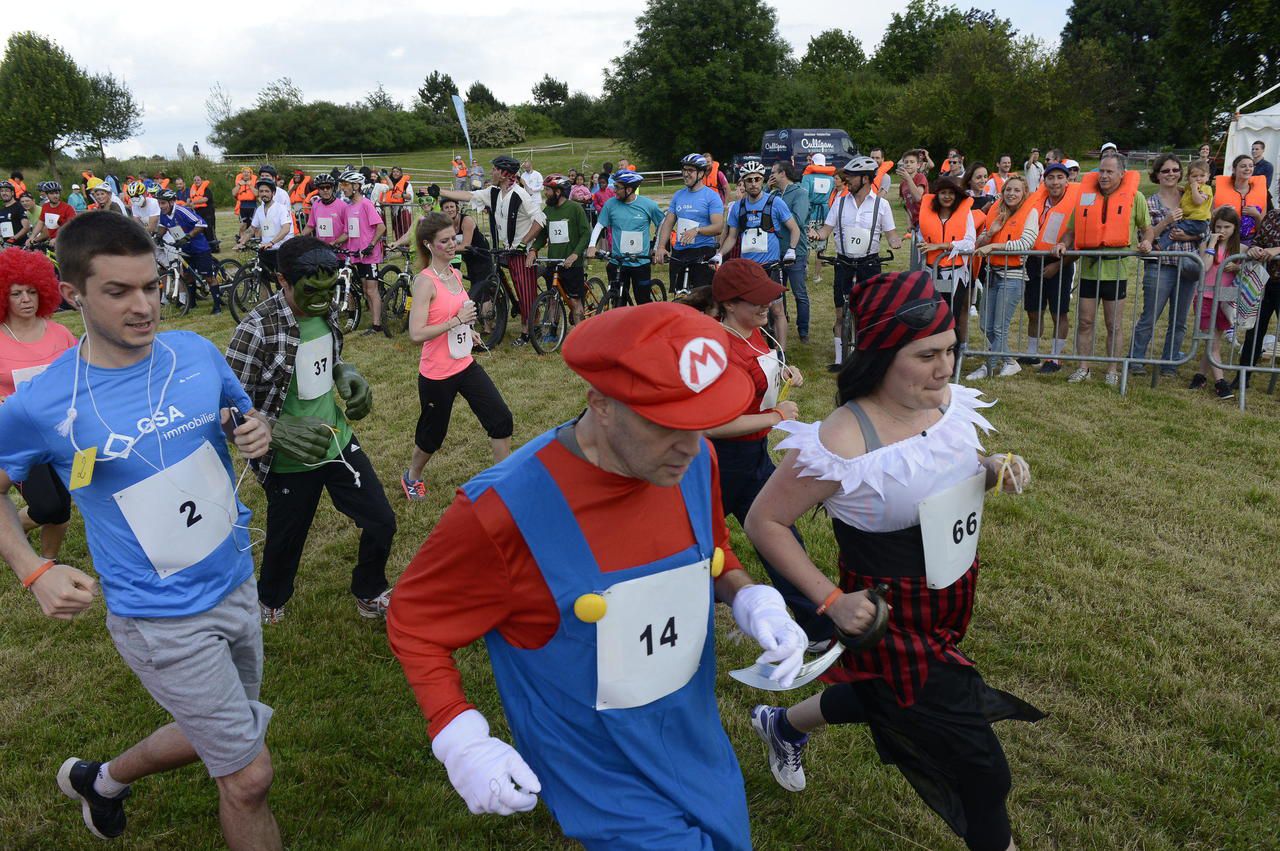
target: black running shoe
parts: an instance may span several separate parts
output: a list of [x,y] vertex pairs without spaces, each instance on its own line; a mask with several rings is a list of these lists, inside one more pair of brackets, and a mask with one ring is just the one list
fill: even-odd
[[85,825],[97,837],[106,839],[120,836],[125,831],[126,823],[123,801],[131,795],[131,789],[127,787],[122,793],[113,798],[104,797],[95,791],[94,784],[102,763],[86,761],[73,757],[66,760],[59,769],[57,776],[58,787],[66,796],[82,801],[82,814]]
[[1224,379],[1218,379],[1214,384],[1215,394],[1218,399],[1225,400],[1233,398],[1234,393],[1229,383]]

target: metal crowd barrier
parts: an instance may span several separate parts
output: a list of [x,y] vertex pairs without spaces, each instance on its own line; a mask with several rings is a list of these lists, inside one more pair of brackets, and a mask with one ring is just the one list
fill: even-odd
[[[1073,316],[1065,352],[1051,353],[1055,318],[1041,298],[1039,338],[1048,337],[1049,347],[1033,354],[1028,351],[1031,333],[1025,295],[1031,280],[1022,282],[1003,349],[994,348],[995,328],[988,329],[979,300],[991,298],[994,269],[988,259],[994,256],[1022,256],[1024,269],[1027,257],[1042,257],[1047,262],[1058,259],[1050,251],[991,251],[985,256],[976,280],[982,283],[982,294],[978,295],[971,272],[967,290],[968,305],[956,305],[954,288],[950,298],[958,322],[968,323],[966,339],[960,344],[954,380],[960,381],[965,374],[964,358],[988,359],[1006,360],[1032,357],[1066,364],[1072,363],[1098,365],[1119,364],[1119,392],[1126,395],[1131,368],[1140,366],[1150,373],[1151,386],[1156,387],[1161,371],[1172,371],[1190,361],[1195,353],[1198,312],[1189,318],[1189,312],[1204,284],[1205,267],[1194,252],[1163,251],[1139,252],[1127,249],[1075,250],[1065,252],[1062,259],[1074,261],[1067,316]],[[1114,301],[1112,333],[1107,333],[1105,301],[1098,295],[1089,354],[1081,350],[1080,299],[1082,259],[1120,260],[1124,274],[1114,280],[1127,282],[1126,298]],[[1149,267],[1163,260],[1181,260],[1183,265],[1163,264],[1150,291],[1156,300],[1149,305],[1145,277]],[[1173,284],[1166,299],[1160,299],[1161,275],[1174,274]],[[1134,351],[1134,334],[1140,330],[1149,336],[1144,351]],[[968,306],[979,305],[979,330],[972,327]],[[939,281],[943,254],[928,270]],[[973,251],[957,254],[972,268]],[[1041,262],[1038,283],[1043,296],[1045,279]],[[1104,376],[1093,370],[1089,380],[1102,380]],[[1187,321],[1196,322],[1188,334]],[[1165,326],[1162,334],[1157,331],[1162,322]]]
[[[1261,365],[1264,344],[1270,320],[1263,328],[1253,323],[1246,330],[1241,323],[1242,316],[1237,313],[1240,286],[1222,286],[1226,266],[1232,263],[1258,262],[1250,260],[1245,252],[1229,256],[1217,271],[1208,326],[1205,331],[1200,328],[1198,310],[1196,317],[1196,336],[1207,345],[1210,365],[1222,370],[1228,375],[1235,373],[1238,379],[1237,397],[1239,410],[1245,410],[1249,376],[1256,373],[1270,376],[1267,393],[1273,395],[1280,375],[1280,363],[1276,357],[1280,347],[1280,327],[1278,327],[1269,352],[1269,363]],[[1216,318],[1220,309],[1229,305],[1232,322],[1232,336],[1223,343],[1230,346],[1227,357],[1221,359],[1213,355],[1211,341],[1216,329]],[[1280,285],[1280,281],[1269,280],[1258,296],[1260,302],[1265,297],[1266,288]],[[1251,346],[1258,358],[1252,363],[1245,363],[1245,356]],[[1203,296],[1202,291],[1198,291],[1196,304]],[[1254,314],[1255,323],[1260,316]]]

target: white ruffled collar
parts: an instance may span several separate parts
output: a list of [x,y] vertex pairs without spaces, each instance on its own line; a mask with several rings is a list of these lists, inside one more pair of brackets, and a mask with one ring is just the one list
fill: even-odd
[[991,432],[995,427],[978,411],[996,404],[980,400],[981,391],[956,384],[951,384],[951,401],[939,422],[924,432],[850,459],[832,453],[820,442],[819,433],[822,422],[807,423],[791,420],[781,422],[774,428],[789,433],[777,446],[782,450],[799,450],[795,465],[798,475],[839,482],[844,493],[850,493],[863,483],[883,497],[886,476],[903,485],[923,471],[936,471],[953,464],[957,448],[968,447],[976,452],[983,451],[978,431]]

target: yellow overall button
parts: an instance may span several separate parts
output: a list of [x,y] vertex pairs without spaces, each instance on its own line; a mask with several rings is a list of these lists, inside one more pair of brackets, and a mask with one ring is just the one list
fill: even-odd
[[603,596],[593,593],[581,595],[574,603],[574,614],[582,621],[588,623],[596,623],[604,617],[607,607],[607,603]]
[[725,558],[723,550],[717,546],[714,552],[711,564],[711,577],[718,578],[723,571]]

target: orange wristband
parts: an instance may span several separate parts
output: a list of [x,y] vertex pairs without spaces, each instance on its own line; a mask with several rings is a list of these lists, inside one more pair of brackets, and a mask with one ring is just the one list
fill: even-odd
[[836,588],[826,597],[821,605],[817,608],[816,613],[820,615],[824,614],[831,604],[845,594],[840,588]]
[[787,417],[785,415],[778,407],[775,407],[768,410],[770,411],[768,412],[778,414],[780,422],[786,421]]
[[45,562],[22,581],[23,587],[29,589],[41,576],[55,565],[54,560],[50,559]]

